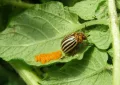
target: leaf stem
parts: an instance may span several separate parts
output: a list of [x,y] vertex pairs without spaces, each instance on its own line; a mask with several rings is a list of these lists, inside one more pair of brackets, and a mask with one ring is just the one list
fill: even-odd
[[99,24],[104,25],[108,25],[108,20],[106,19],[100,19],[98,20],[94,20],[83,23],[82,25],[85,25],[85,27],[95,25]]
[[11,61],[10,63],[12,66],[17,72],[26,83],[28,85],[40,85],[39,82],[40,82],[40,78],[34,73],[30,67],[31,66],[29,66],[22,62],[18,61]]
[[120,75],[120,37],[119,28],[119,24],[116,10],[115,1],[116,0],[108,0],[108,6],[109,14],[110,22],[109,27],[111,28],[112,40],[113,38],[112,42],[113,48],[113,54],[114,56],[113,59],[114,57],[113,62],[113,85],[120,85],[120,77],[119,79]]
[[79,25],[80,26],[76,27],[75,31],[77,31],[81,29],[85,28],[89,26],[96,25],[101,25],[99,24],[104,25],[109,25],[108,20],[109,19],[98,19],[100,20],[96,20],[88,21]]

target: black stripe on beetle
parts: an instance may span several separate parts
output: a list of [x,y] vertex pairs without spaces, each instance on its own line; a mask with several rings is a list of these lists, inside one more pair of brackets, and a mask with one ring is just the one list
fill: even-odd
[[64,53],[68,53],[74,49],[78,44],[78,43],[82,43],[83,40],[86,39],[85,35],[82,33],[75,33],[71,34],[67,36],[62,40],[61,44],[61,48]]
[[72,37],[69,37],[65,40],[64,41],[62,44],[62,50],[66,53],[70,51],[77,45],[77,41],[74,36],[70,36]]

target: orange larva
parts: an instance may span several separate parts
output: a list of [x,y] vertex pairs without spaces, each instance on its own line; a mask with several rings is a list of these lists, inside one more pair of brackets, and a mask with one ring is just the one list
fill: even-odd
[[50,53],[46,53],[38,55],[35,57],[36,62],[41,62],[43,64],[48,62],[52,60],[56,60],[60,58],[61,58],[62,54],[62,52],[60,50],[55,52]]

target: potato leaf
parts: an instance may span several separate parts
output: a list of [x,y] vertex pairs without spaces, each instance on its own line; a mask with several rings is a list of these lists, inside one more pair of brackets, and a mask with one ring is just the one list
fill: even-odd
[[[69,12],[66,7],[65,10],[63,6],[61,3],[57,2],[50,2],[41,5],[37,5],[34,7],[30,9],[29,9],[12,20],[6,29],[1,33],[0,34],[0,54],[3,59],[9,61],[12,59],[16,59],[23,60],[30,65],[41,65],[41,63],[37,63],[35,60],[35,56],[42,53],[47,53],[59,50],[61,50],[60,43],[61,45],[61,40],[67,35],[76,31],[77,27],[81,24],[78,23],[78,18],[76,15],[69,13]],[[85,52],[83,51],[82,51],[83,53]],[[80,57],[79,55],[78,57]],[[67,63],[67,60],[66,61]]]
[[99,49],[103,49],[103,50],[107,49],[110,45],[112,40],[111,38],[110,29],[109,31],[108,26],[100,25],[102,26],[97,26],[91,30],[90,30],[89,34],[90,36],[88,38],[89,42],[95,44],[97,48],[98,47]]
[[42,79],[44,80],[40,82],[41,84],[42,85],[112,85],[112,72],[108,69],[107,69],[108,67],[107,62],[108,56],[106,52],[102,52],[95,48],[91,48],[91,49],[87,51],[83,59],[81,60],[74,60],[66,64],[62,67],[60,69],[57,65],[55,69],[54,65],[53,67],[48,69],[47,75],[46,78]]
[[108,50],[108,54],[113,58],[113,48],[112,48]]
[[120,9],[120,0],[116,0],[116,4],[118,9]]
[[[106,12],[107,12],[106,9],[106,4],[104,4],[105,2],[105,0],[83,0],[77,3],[72,7],[69,8],[71,12],[75,13],[75,14],[79,15],[79,17],[85,20],[89,20],[97,18],[101,18],[106,15]],[[102,11],[106,11],[105,13]],[[101,6],[102,5],[104,6]]]

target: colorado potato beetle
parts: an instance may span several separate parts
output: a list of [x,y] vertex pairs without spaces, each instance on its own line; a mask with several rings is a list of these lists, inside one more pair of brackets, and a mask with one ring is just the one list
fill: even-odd
[[67,36],[62,40],[61,44],[61,48],[64,53],[68,53],[74,49],[78,44],[84,42],[82,41],[86,39],[86,37],[83,33],[79,33],[75,32],[77,33],[73,33]]

